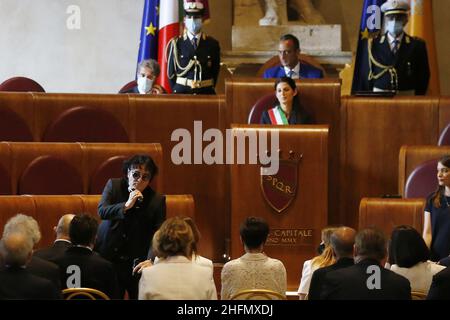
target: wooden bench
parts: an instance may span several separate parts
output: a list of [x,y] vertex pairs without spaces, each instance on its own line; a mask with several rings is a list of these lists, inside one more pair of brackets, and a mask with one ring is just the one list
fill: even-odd
[[[71,213],[75,214],[80,213],[87,213],[95,217],[100,221],[97,209],[101,196],[99,195],[56,195],[40,196],[22,195],[20,196],[0,196],[0,225],[4,226],[8,219],[19,213],[25,214],[35,218],[39,224],[42,236],[42,238],[38,245],[39,248],[45,247],[51,245],[56,237],[52,227],[57,225],[58,221],[62,215]],[[196,220],[194,200],[191,195],[166,195],[166,213],[167,217],[180,216],[188,216]]]
[[149,144],[89,143],[66,143],[0,142],[0,166],[9,180],[2,180],[0,184],[9,185],[9,190],[11,195],[22,194],[100,194],[109,178],[122,177],[122,165],[124,160],[136,154],[146,154],[151,156],[160,170],[160,174],[152,182],[152,187],[160,191],[162,190],[163,172],[163,164],[162,149],[160,144]]
[[425,199],[393,199],[371,198],[363,198],[361,201],[359,211],[359,230],[368,227],[375,226],[384,232],[387,237],[390,237],[391,232],[396,226],[403,225],[408,225],[413,227],[420,233],[422,233],[425,203]]

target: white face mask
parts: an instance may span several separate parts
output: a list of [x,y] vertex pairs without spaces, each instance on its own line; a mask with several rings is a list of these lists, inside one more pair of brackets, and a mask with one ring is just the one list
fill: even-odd
[[186,18],[185,21],[185,25],[187,29],[190,33],[195,35],[199,33],[201,31],[202,27],[202,19],[200,18]]
[[396,37],[402,34],[404,26],[402,21],[390,20],[392,21],[388,21],[386,25],[386,30],[391,36]]
[[145,94],[149,92],[152,89],[154,80],[149,79],[146,77],[139,77],[137,80],[139,94]]

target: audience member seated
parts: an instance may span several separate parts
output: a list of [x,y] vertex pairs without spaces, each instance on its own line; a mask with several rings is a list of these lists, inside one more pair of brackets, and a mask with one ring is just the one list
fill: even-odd
[[321,243],[318,250],[319,255],[310,260],[305,261],[303,266],[301,279],[298,290],[299,299],[304,300],[308,294],[312,275],[317,269],[326,267],[331,265],[335,263],[335,258],[334,258],[332,249],[330,245],[330,239],[333,232],[338,229],[334,227],[324,228],[321,232]]
[[[37,221],[33,217],[19,214],[9,219],[4,227],[3,235],[13,232],[20,232],[25,234],[33,241],[33,247],[35,247],[41,238],[41,233]],[[27,270],[32,274],[39,277],[44,278],[52,282],[59,291],[60,287],[59,269],[57,265],[33,255],[27,265]]]
[[330,235],[330,246],[336,263],[329,266],[318,269],[313,273],[309,289],[308,300],[319,300],[322,288],[323,281],[326,275],[327,274],[332,271],[337,270],[351,266],[354,264],[353,255],[353,248],[355,240],[356,231],[354,229],[347,227],[340,227]]
[[244,246],[245,254],[239,258],[230,261],[225,264],[222,270],[221,277],[222,288],[221,289],[221,299],[226,301],[240,291],[248,289],[265,289],[277,292],[285,296],[287,284],[286,270],[282,262],[276,259],[269,258],[263,251],[264,247],[269,231],[269,227],[266,221],[258,217],[249,217],[240,225],[240,239]]
[[438,162],[437,171],[438,187],[436,191],[429,196],[428,196],[424,214],[423,238],[428,247],[431,251],[431,261],[438,261],[449,256],[450,254],[450,216],[449,212],[450,204],[450,155],[442,157]]
[[390,244],[389,245],[389,256],[390,270],[405,277],[409,280],[412,291],[422,292],[427,294],[431,284],[433,275],[446,268],[430,261],[428,261],[430,253],[423,239],[417,230],[409,226],[399,226],[392,231]]
[[208,267],[192,262],[194,240],[194,236],[191,228],[183,218],[175,217],[166,220],[155,234],[153,240],[153,247],[155,254],[160,258],[152,267],[143,269],[141,278],[139,284],[139,300],[217,300],[217,293],[213,278],[213,273],[212,268]]
[[310,124],[313,122],[310,115],[308,115],[300,103],[299,94],[295,81],[287,77],[283,77],[275,81],[275,88],[277,100],[277,104],[274,107],[264,111],[261,118],[261,124],[283,125],[296,124]]
[[355,265],[342,269],[330,272],[324,278],[321,296],[321,299],[328,300],[411,300],[411,288],[408,280],[402,276],[382,267],[381,264],[386,255],[386,238],[382,232],[372,228],[368,228],[358,232],[355,238],[354,255]]
[[[183,217],[183,220],[190,226],[193,233],[194,239],[192,246],[192,257],[191,261],[200,265],[211,268],[213,272],[213,261],[202,256],[197,254],[197,249],[198,243],[200,239],[200,233],[194,221],[189,217]],[[151,258],[152,251],[150,249],[148,259],[140,263],[133,269],[133,273],[141,273],[144,268],[149,267],[153,265]],[[155,257],[154,262],[155,263],[159,262],[159,257]]]
[[34,275],[26,268],[27,264],[31,258],[34,244],[32,238],[26,232],[14,231],[6,231],[3,235],[0,245],[0,253],[3,258],[4,266],[0,272],[0,300],[11,299],[53,300],[61,298],[60,292],[51,281]]
[[70,238],[69,233],[69,226],[74,216],[73,214],[66,214],[61,217],[58,222],[57,226],[53,227],[56,234],[56,239],[51,247],[41,249],[34,252],[34,256],[41,258],[54,263],[59,258],[64,254],[67,248],[71,246]]
[[162,94],[167,92],[161,85],[155,83],[156,78],[160,75],[160,67],[157,61],[153,59],[149,59],[147,60],[143,60],[139,63],[138,68],[137,86],[134,87],[127,91],[121,91],[121,93],[127,93],[150,94]]
[[56,262],[60,268],[62,288],[91,288],[99,290],[103,292],[111,298],[117,298],[117,278],[112,264],[93,251],[93,249],[98,227],[98,223],[95,218],[87,214],[74,216],[70,223],[69,230],[70,239],[72,246],[68,248],[62,256],[58,258]]
[[432,283],[426,300],[450,300],[450,268],[446,268],[435,275],[433,277]]
[[282,36],[281,37],[279,43],[279,55],[280,65],[276,66],[265,71],[263,77],[266,78],[274,78],[289,77],[293,79],[316,78],[323,78],[323,71],[308,64],[301,64],[299,59],[301,51],[300,48],[300,43],[297,37],[291,34],[287,34]]

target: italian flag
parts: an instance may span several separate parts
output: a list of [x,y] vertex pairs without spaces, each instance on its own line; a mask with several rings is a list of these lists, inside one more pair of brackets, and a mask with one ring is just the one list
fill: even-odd
[[275,125],[288,125],[289,123],[284,113],[279,106],[276,107],[269,110],[268,111],[269,116],[272,124]]
[[166,53],[166,48],[170,40],[174,37],[180,35],[180,9],[182,9],[182,1],[176,0],[163,0],[160,2],[159,15],[159,25],[158,56],[158,62],[161,68],[160,83],[170,94],[171,92],[170,83],[167,75],[167,71],[168,67]]

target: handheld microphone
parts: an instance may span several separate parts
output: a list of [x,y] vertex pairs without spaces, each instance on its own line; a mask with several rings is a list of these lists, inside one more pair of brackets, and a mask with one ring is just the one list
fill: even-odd
[[[136,209],[139,209],[144,200],[142,195],[140,196],[136,199],[135,206]],[[131,192],[135,191],[136,190],[135,188],[131,188],[130,191]]]

